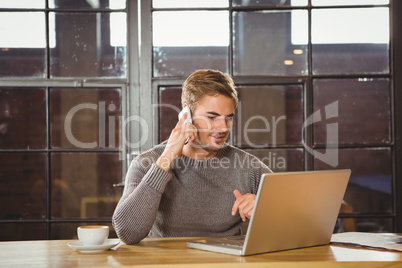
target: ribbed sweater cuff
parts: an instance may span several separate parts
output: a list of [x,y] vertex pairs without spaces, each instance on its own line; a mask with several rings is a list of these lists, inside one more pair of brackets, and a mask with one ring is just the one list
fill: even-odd
[[172,174],[171,174],[160,168],[155,164],[152,164],[151,168],[149,170],[143,180],[149,185],[153,188],[160,192],[163,192],[168,182],[170,181]]

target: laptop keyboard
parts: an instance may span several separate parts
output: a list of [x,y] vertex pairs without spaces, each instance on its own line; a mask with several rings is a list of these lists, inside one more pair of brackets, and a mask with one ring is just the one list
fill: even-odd
[[244,244],[245,236],[243,235],[241,236],[236,236],[224,238],[222,238],[222,245],[225,246],[240,248],[242,248]]
[[240,243],[240,242],[238,243],[222,243],[222,246],[226,246],[230,247],[241,248],[243,247],[244,243]]

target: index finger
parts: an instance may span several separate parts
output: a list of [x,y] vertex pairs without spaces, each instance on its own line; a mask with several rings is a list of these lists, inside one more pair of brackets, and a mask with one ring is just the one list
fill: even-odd
[[237,212],[239,208],[240,203],[241,205],[242,199],[243,198],[237,198],[232,208],[232,215],[234,216]]
[[181,125],[184,123],[187,118],[188,114],[189,113],[185,112],[182,117],[181,117],[176,125],[176,126]]

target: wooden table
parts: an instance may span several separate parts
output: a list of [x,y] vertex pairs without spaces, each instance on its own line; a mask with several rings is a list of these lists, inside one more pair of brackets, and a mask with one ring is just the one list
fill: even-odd
[[310,267],[315,268],[330,267],[402,267],[402,252],[396,252],[356,248],[334,245],[321,246],[242,257],[186,248],[186,241],[195,240],[195,238],[149,238],[136,245],[119,245],[116,249],[95,253],[80,253],[66,246],[69,240],[29,241],[7,242],[0,242],[0,267],[89,267],[118,266],[129,267],[133,266],[146,267],[154,266],[173,267],[243,267]]

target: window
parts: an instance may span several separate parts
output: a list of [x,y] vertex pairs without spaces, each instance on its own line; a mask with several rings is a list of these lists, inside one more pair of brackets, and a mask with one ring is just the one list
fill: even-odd
[[82,224],[97,222],[110,225],[110,219],[121,194],[121,187],[114,187],[121,183],[126,167],[123,128],[127,84],[126,27],[127,11],[125,1],[100,1],[0,1],[0,35],[0,78],[2,82],[0,88],[0,227],[3,231],[0,235],[0,240],[55,239],[75,238],[75,228]]

